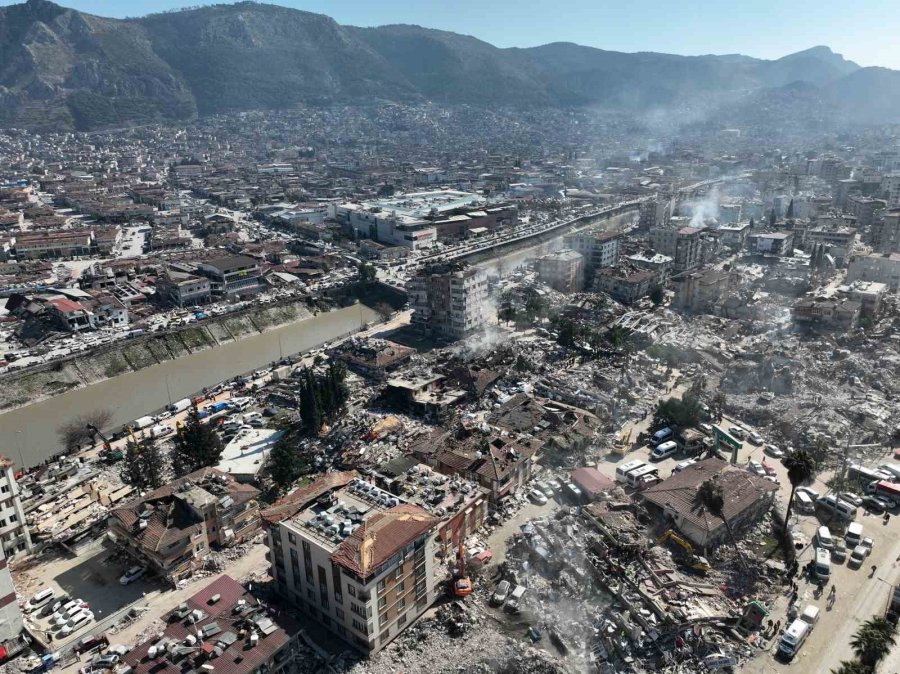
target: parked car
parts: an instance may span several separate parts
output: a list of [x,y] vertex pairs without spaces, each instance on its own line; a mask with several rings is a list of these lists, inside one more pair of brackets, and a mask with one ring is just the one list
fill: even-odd
[[754,461],[750,461],[747,468],[750,471],[761,477],[764,477],[768,474],[764,467],[758,462]]
[[46,588],[41,590],[31,597],[26,604],[24,609],[26,613],[34,611],[43,607],[52,602],[56,592],[51,588]]
[[728,433],[736,438],[740,439],[744,439],[746,434],[743,428],[736,426],[729,426]]
[[496,587],[491,599],[491,603],[495,605],[500,605],[505,602],[511,589],[511,584],[507,580],[502,580]]
[[112,669],[120,662],[120,655],[116,653],[107,653],[105,654],[96,656],[92,658],[89,664],[92,669]]
[[848,562],[848,567],[853,568],[859,568],[868,556],[870,551],[870,549],[861,544],[853,549]]
[[546,482],[542,482],[537,484],[537,488],[549,499],[549,498],[553,497],[554,493],[552,488]]
[[820,498],[820,494],[815,490],[809,487],[801,486],[794,491],[797,493],[806,493],[814,502]]
[[855,506],[859,507],[863,505],[863,497],[859,496],[859,495],[852,492],[842,492],[838,494],[840,500],[850,503]]
[[831,551],[832,560],[840,564],[846,560],[847,552],[847,547],[844,541],[840,539],[836,539],[834,545]]
[[93,612],[82,610],[71,618],[59,631],[59,636],[65,637],[82,628],[94,620]]
[[866,496],[862,498],[862,507],[871,512],[878,514],[882,513],[889,509],[889,504],[882,498],[875,496]]
[[767,444],[764,449],[764,453],[769,456],[773,458],[780,459],[785,456],[785,452],[776,446],[771,444]]
[[80,599],[76,599],[68,602],[53,614],[51,621],[54,625],[63,625],[73,616],[80,611],[88,607],[87,603]]
[[870,537],[864,537],[860,545],[867,548],[871,554],[871,552],[874,546],[874,540]]
[[535,488],[528,492],[528,497],[534,502],[540,505],[545,505],[547,502],[547,498],[539,489]]
[[749,439],[753,444],[758,445],[763,444],[764,440],[762,436],[755,431],[751,431],[749,434]]
[[554,478],[555,479],[549,479],[547,483],[553,490],[553,491],[558,493],[561,489],[561,484],[558,480]]
[[126,571],[120,578],[119,581],[122,586],[127,585],[141,578],[145,574],[146,570],[144,567],[138,566],[133,566]]

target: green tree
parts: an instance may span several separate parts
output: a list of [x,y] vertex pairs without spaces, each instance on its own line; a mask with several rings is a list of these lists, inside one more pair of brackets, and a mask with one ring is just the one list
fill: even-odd
[[527,300],[525,307],[525,312],[527,317],[530,322],[533,322],[537,319],[542,318],[545,316],[547,309],[547,302],[542,296],[534,295]]
[[774,227],[776,223],[777,218],[776,215],[775,210],[774,208],[770,210],[768,222],[770,227]]
[[659,306],[663,303],[664,299],[664,290],[662,285],[656,285],[650,290],[649,297],[655,306]]
[[730,540],[736,552],[742,568],[744,564],[743,555],[738,547],[733,532],[724,512],[724,497],[721,485],[714,478],[706,480],[699,485],[696,497],[698,504],[703,506],[713,515],[721,519],[726,528]]
[[184,425],[179,426],[173,441],[173,446],[171,455],[173,470],[178,477],[205,467],[215,465],[219,461],[223,448],[221,437],[207,424],[203,423],[200,418],[198,409],[195,404],[189,411]]
[[300,396],[300,413],[304,426],[312,433],[318,433],[321,428],[323,422],[322,415],[318,398],[316,383],[313,371],[309,368],[305,368],[301,379]]
[[165,461],[161,450],[155,438],[142,435],[137,442],[130,440],[126,443],[125,454],[120,470],[120,476],[123,481],[139,490],[148,490],[160,488],[164,483]]
[[681,399],[673,397],[659,401],[653,418],[658,425],[675,425],[681,427],[688,427],[696,425],[700,420],[701,409],[699,398],[687,391]]
[[850,644],[855,653],[862,663],[873,668],[891,649],[896,643],[896,626],[882,617],[874,617],[861,624],[851,640]]
[[754,218],[751,217],[749,221],[749,228],[752,230],[754,228],[755,224]]
[[815,463],[810,455],[804,449],[798,449],[791,455],[785,458],[784,464],[787,469],[788,478],[791,485],[791,489],[784,524],[786,530],[789,525],[790,519],[794,503],[794,499],[796,488],[812,480],[815,474]]
[[557,341],[559,345],[569,348],[573,348],[576,344],[576,340],[578,336],[578,329],[576,323],[570,319],[564,318],[559,321]]
[[301,476],[309,471],[309,464],[300,453],[297,435],[294,431],[288,431],[274,446],[269,456],[268,463],[268,468],[271,479],[280,489],[286,488]]
[[786,218],[791,220],[794,216],[794,199],[792,198],[789,203],[786,214]]
[[358,266],[359,281],[364,285],[369,284],[375,281],[377,273],[376,268],[372,265],[361,261]]

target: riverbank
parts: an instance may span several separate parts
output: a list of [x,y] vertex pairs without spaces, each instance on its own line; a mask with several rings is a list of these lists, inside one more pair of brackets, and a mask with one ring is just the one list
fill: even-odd
[[231,342],[312,316],[313,312],[303,299],[290,303],[208,320],[163,333],[144,336],[137,339],[120,341],[64,360],[4,376],[0,381],[0,411],[7,412],[70,391],[94,384],[128,372],[132,372]]
[[8,456],[25,466],[34,465],[62,450],[56,430],[68,420],[101,409],[111,411],[110,427],[125,424],[174,400],[190,396],[199,390],[272,363],[282,357],[305,352],[327,342],[356,333],[365,325],[380,319],[376,312],[363,304],[357,305],[314,315],[304,306],[297,306],[294,320],[280,324],[276,322],[277,316],[287,316],[282,306],[203,324],[194,328],[156,338],[152,336],[100,355],[64,363],[59,371],[43,371],[3,382],[0,393],[6,401],[28,394],[34,396],[33,401],[0,414],[0,445]]

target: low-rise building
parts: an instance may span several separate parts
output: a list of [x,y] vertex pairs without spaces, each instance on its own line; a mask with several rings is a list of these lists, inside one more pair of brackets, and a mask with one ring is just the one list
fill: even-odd
[[827,330],[845,331],[854,329],[857,325],[861,314],[861,306],[860,302],[847,299],[814,297],[800,299],[793,305],[792,313],[795,323]]
[[[727,540],[728,530],[723,519],[727,521],[732,532],[739,533],[755,524],[773,505],[778,485],[737,466],[733,466],[717,458],[710,458],[700,461],[648,488],[641,493],[641,500],[668,525],[673,526],[696,546],[703,549],[713,549]],[[722,517],[715,515],[698,502],[698,491],[702,483],[713,479],[721,488],[724,500]]]
[[579,253],[573,250],[563,249],[543,256],[535,260],[535,267],[542,282],[561,292],[568,293],[580,291],[583,287],[584,275],[584,257]]
[[350,369],[364,376],[377,380],[382,380],[386,378],[388,373],[408,363],[416,350],[412,348],[386,340],[374,338],[358,339],[354,338],[343,343],[333,351],[333,355],[344,361]]
[[171,269],[159,276],[156,282],[157,294],[167,303],[180,307],[200,305],[211,301],[211,286],[210,281],[207,277],[176,271]]
[[881,312],[884,297],[888,289],[887,285],[883,283],[862,281],[857,280],[845,286],[839,287],[838,291],[841,296],[859,303],[861,308],[861,316],[870,318],[878,316]]
[[722,245],[738,250],[743,249],[746,242],[747,236],[751,230],[749,222],[730,222],[732,223],[722,225],[714,232],[717,234]]
[[438,588],[435,535],[441,519],[413,504],[360,478],[355,472],[326,474],[311,484],[293,491],[262,513],[267,532],[271,571],[285,600],[295,605],[308,616],[365,654],[372,654],[382,649],[425,612],[438,596]]
[[226,547],[251,538],[259,529],[258,489],[250,485],[238,483],[233,477],[214,468],[204,468],[180,478],[129,503],[111,510],[109,517],[109,530],[115,540],[127,553],[148,564],[162,577],[174,583],[201,566],[211,547]]
[[138,644],[123,657],[124,665],[135,674],[181,674],[185,672],[223,672],[227,674],[286,674],[295,671],[302,651],[299,645],[300,626],[283,611],[272,610],[240,583],[227,575],[221,576],[166,614],[163,619],[165,626],[161,632]]
[[92,231],[87,229],[72,229],[49,232],[30,232],[18,234],[15,238],[15,254],[18,259],[35,259],[86,256],[92,254]]
[[639,269],[644,269],[652,271],[656,274],[660,284],[666,284],[673,267],[674,261],[672,257],[650,250],[647,251],[641,251],[625,258],[628,263]]

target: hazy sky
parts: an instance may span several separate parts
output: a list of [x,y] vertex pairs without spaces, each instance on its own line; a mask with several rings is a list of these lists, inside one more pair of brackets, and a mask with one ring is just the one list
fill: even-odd
[[[683,54],[740,53],[763,58],[774,58],[822,43],[864,66],[879,65],[900,69],[900,4],[895,0],[857,0],[851,3],[816,0],[561,0],[553,3],[546,0],[331,0],[278,0],[274,3],[326,14],[345,24],[366,26],[393,23],[411,23],[473,35],[499,46],[531,46],[556,41],[568,41],[607,49],[625,51],[657,51]],[[104,16],[135,16],[189,5],[213,4],[196,0],[58,0],[60,4]],[[9,0],[0,0],[0,5],[15,4]]]

